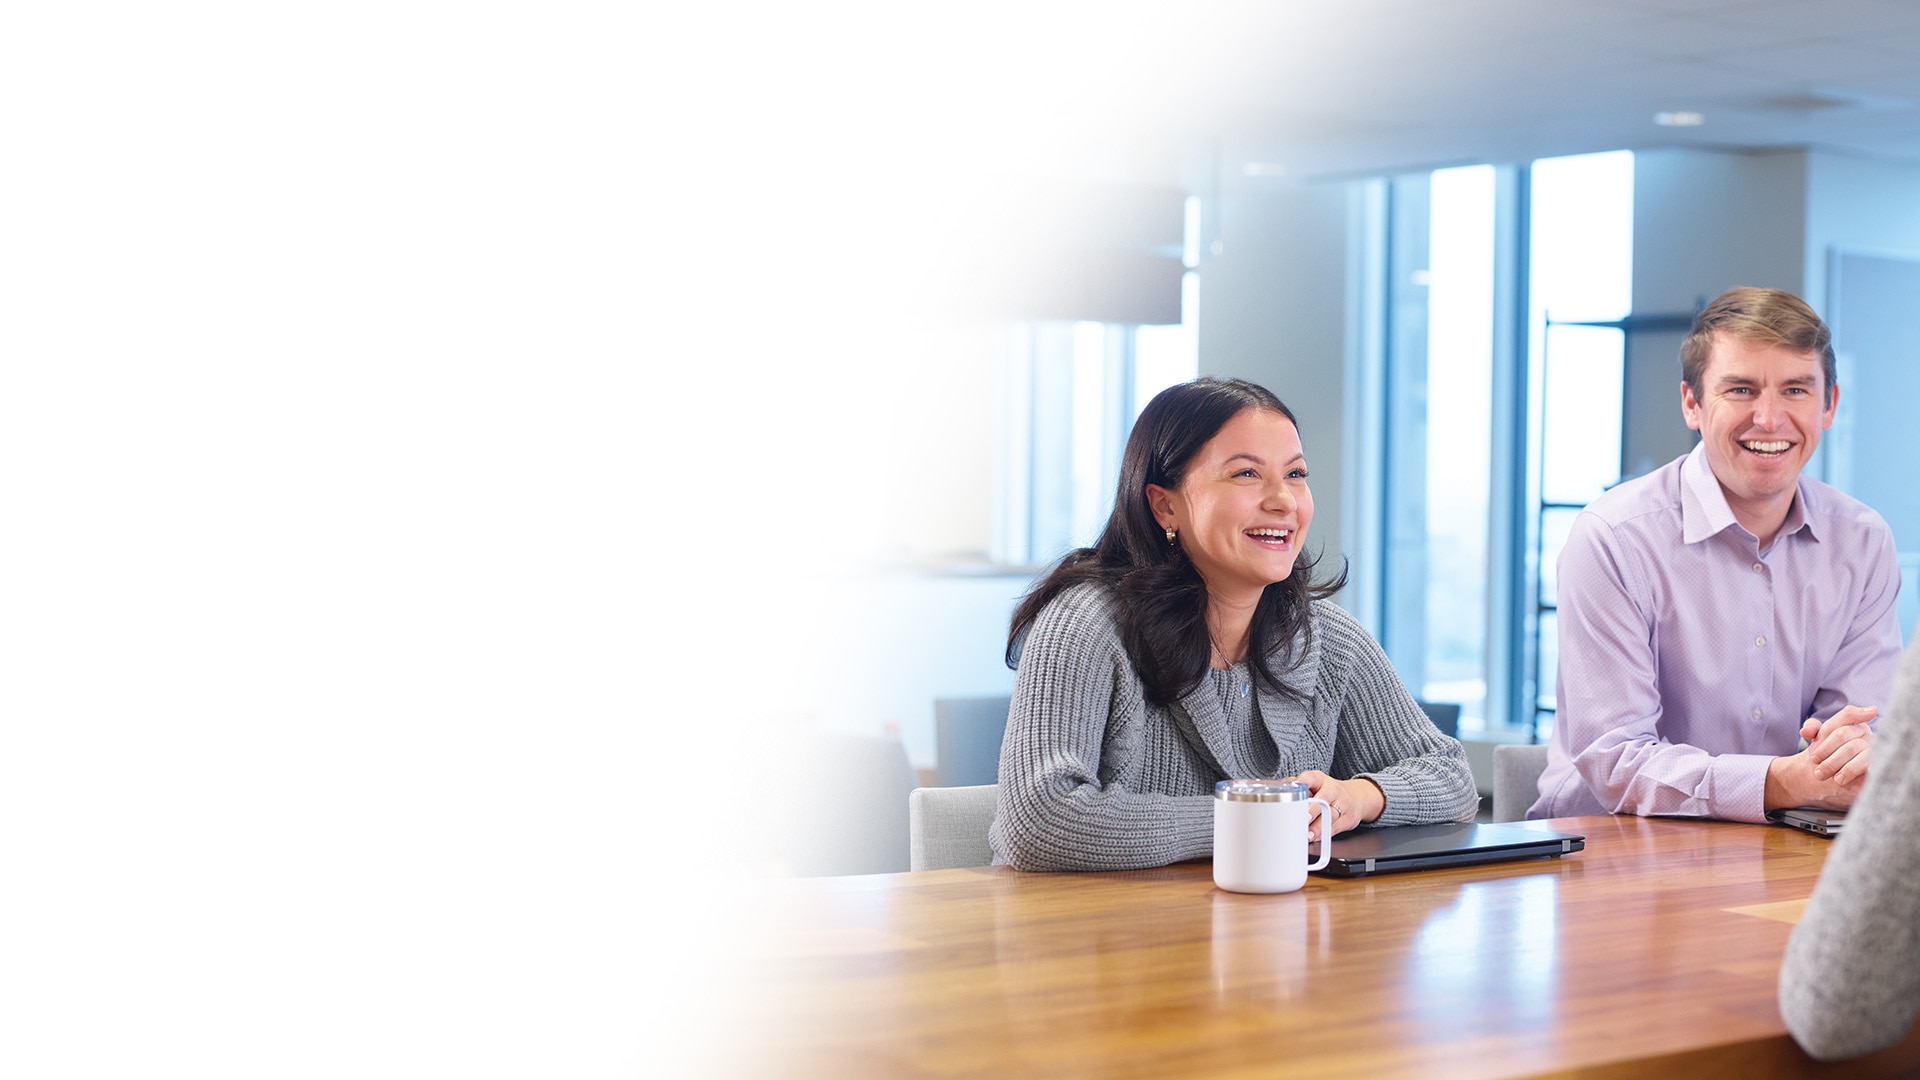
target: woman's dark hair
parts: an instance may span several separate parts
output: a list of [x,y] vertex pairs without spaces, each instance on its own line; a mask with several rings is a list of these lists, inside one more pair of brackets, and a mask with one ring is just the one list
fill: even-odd
[[[1292,411],[1273,393],[1249,381],[1204,377],[1163,390],[1143,409],[1128,438],[1111,516],[1093,547],[1070,552],[1028,591],[1012,616],[1007,649],[1007,665],[1016,667],[1023,639],[1040,612],[1063,591],[1082,582],[1106,585],[1113,592],[1115,618],[1130,659],[1143,682],[1146,701],[1164,707],[1190,692],[1206,676],[1211,644],[1205,619],[1208,598],[1203,578],[1179,546],[1168,542],[1147,501],[1147,485],[1178,488],[1197,453],[1235,416],[1248,408],[1276,412],[1299,427]],[[1309,633],[1309,603],[1334,594],[1347,582],[1345,568],[1328,584],[1311,580],[1317,560],[1302,552],[1288,579],[1267,586],[1251,620],[1248,657],[1255,680],[1281,696],[1298,697],[1274,673],[1269,660],[1291,661],[1295,638]]]

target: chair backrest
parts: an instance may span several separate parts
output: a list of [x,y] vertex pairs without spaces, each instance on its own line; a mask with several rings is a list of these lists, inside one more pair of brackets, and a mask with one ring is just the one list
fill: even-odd
[[997,784],[954,787],[915,788],[908,796],[909,838],[909,868],[913,871],[991,865],[992,853],[988,840],[988,830],[995,812]]
[[1011,701],[1011,695],[936,698],[934,702],[936,749],[935,783],[944,787],[996,784],[1000,754]]
[[1422,700],[1418,702],[1437,729],[1450,737],[1458,737],[1458,723],[1461,707],[1459,703],[1433,702]]
[[807,733],[769,743],[772,761],[781,772],[785,799],[780,812],[766,823],[766,856],[786,875],[811,876],[900,872],[909,868],[907,797],[917,782],[902,741],[896,734]]
[[1546,745],[1498,744],[1493,747],[1493,794],[1491,819],[1496,822],[1521,820],[1539,796],[1538,780],[1547,763],[1547,749]]

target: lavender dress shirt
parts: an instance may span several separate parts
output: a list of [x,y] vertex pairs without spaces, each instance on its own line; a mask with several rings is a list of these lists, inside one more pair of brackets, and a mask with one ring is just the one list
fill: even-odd
[[1707,817],[1762,823],[1765,773],[1771,759],[1799,751],[1799,728],[1807,717],[1827,718],[1846,704],[1879,705],[1887,698],[1902,644],[1894,609],[1900,581],[1892,532],[1877,512],[1830,486],[1802,476],[1786,521],[1767,550],[1736,520],[1699,446],[1692,453],[1605,493],[1578,516],[1558,564],[1558,712],[1532,818],[1611,813]]

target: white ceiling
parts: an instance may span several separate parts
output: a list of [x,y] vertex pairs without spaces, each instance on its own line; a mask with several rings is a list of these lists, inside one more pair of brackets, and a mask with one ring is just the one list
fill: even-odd
[[[1329,17],[1348,50],[1372,39],[1385,47],[1364,73],[1338,63],[1314,63],[1312,48],[1295,46],[1277,79],[1248,84],[1269,109],[1242,113],[1226,122],[1237,153],[1278,161],[1308,174],[1467,160],[1503,161],[1589,150],[1672,146],[1815,147],[1874,156],[1920,160],[1920,4],[1890,0],[1690,0],[1662,3],[1543,0],[1342,4]],[[1707,122],[1695,128],[1664,128],[1652,122],[1656,112],[1697,110]]]
[[[889,27],[902,49],[881,74],[905,75],[872,107],[875,120],[942,136],[946,151],[970,147],[1015,170],[1071,172],[1139,183],[1239,183],[1277,176],[1310,179],[1483,161],[1502,162],[1605,149],[1806,147],[1920,162],[1920,3],[1890,0],[1342,0],[1336,3],[1267,2],[987,5],[966,25]],[[1682,110],[1703,113],[1706,123],[1690,129],[1657,126],[1655,113]]]

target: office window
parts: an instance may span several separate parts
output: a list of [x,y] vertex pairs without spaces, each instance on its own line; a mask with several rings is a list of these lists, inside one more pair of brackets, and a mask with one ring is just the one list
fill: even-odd
[[1535,161],[1526,167],[1473,166],[1402,177],[1387,182],[1385,205],[1384,449],[1381,638],[1406,684],[1423,700],[1460,704],[1460,729],[1543,733],[1550,728],[1556,635],[1554,563],[1577,510],[1620,477],[1623,343],[1621,325],[1630,303],[1632,156],[1624,152]]
[[1582,507],[1621,479],[1625,339],[1623,325],[1631,310],[1633,157],[1625,151],[1541,160],[1533,163],[1529,294],[1534,328],[1530,384],[1536,388],[1533,484],[1529,493],[1535,539],[1535,619],[1530,682],[1533,688],[1532,734],[1543,739],[1551,730],[1557,661],[1557,561],[1572,522]]
[[[995,506],[989,553],[991,562],[1018,567],[1044,566],[1074,548],[1091,545],[1108,516],[1126,439],[1140,410],[1159,390],[1197,375],[1198,257],[1201,200],[1163,191],[1075,189],[1046,205],[1044,233],[1077,221],[1077,239],[1065,249],[1078,254],[1033,281],[1017,275],[1036,294],[1020,298],[1048,315],[1006,323],[1002,331]],[[1065,287],[1087,278],[1111,278],[1103,290],[1087,292]],[[1110,245],[1079,250],[1089,236],[1105,237]],[[1177,315],[1172,287],[1178,281]]]
[[1161,388],[1196,377],[1197,367],[1193,330],[1197,311],[1197,276],[1189,271],[1183,282],[1183,322],[1166,326],[1075,322],[1024,322],[1006,328],[1002,369],[1006,433],[992,555],[994,562],[1023,566],[1047,564],[1074,548],[1091,545],[1108,517],[1127,435],[1140,410]]
[[1388,518],[1391,538],[1387,557],[1389,650],[1409,687],[1424,700],[1460,704],[1463,726],[1480,726],[1486,716],[1488,485],[1493,322],[1495,173],[1490,165],[1443,170],[1398,182],[1392,190],[1396,240],[1401,244],[1393,260],[1395,329],[1388,371]]

